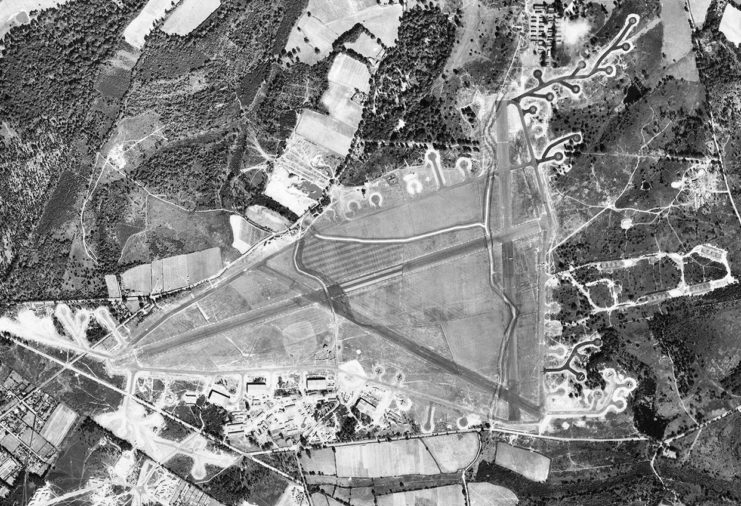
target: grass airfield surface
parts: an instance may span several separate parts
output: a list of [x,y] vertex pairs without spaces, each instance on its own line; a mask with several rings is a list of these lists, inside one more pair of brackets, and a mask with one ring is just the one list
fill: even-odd
[[[465,157],[452,164],[441,164],[439,152],[430,149],[422,165],[397,170],[370,184],[364,193],[354,188],[334,188],[333,203],[320,217],[303,221],[299,238],[238,261],[219,279],[193,296],[174,301],[170,310],[154,313],[132,330],[132,339],[113,361],[117,369],[174,373],[222,373],[249,369],[336,367],[349,360],[359,360],[366,375],[380,366],[386,373],[372,380],[419,400],[418,409],[429,402],[441,404],[461,417],[471,413],[487,419],[500,399],[506,407],[497,416],[514,421],[539,418],[541,346],[537,295],[542,281],[538,266],[538,251],[548,226],[534,168],[509,153],[509,137],[496,141],[499,163],[484,167]],[[522,117],[503,108],[484,135],[493,136],[496,129],[513,132],[529,150],[527,126]],[[513,186],[511,172],[528,166],[531,184]],[[432,429],[435,425],[434,410],[423,415]],[[517,338],[526,342],[527,350],[516,352]],[[521,382],[523,395],[516,393]]]

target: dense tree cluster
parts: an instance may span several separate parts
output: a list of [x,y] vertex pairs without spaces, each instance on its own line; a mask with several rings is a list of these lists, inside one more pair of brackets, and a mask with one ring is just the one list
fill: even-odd
[[204,491],[220,502],[228,506],[235,506],[243,504],[245,500],[249,503],[262,504],[275,504],[285,488],[286,482],[278,475],[248,458],[243,458],[238,464],[231,466],[201,485]]
[[[412,140],[446,142],[450,140],[440,120],[440,102],[430,95],[430,88],[435,79],[440,75],[454,43],[456,28],[446,15],[437,8],[422,8],[415,6],[402,14],[396,46],[389,50],[373,78],[370,95],[374,97],[373,107],[366,107],[359,130],[361,138],[384,140]],[[398,128],[400,119],[407,123],[406,127]]]
[[[119,43],[120,34],[125,26],[146,1],[142,0],[120,3],[98,0],[79,4],[63,4],[56,10],[43,11],[31,23],[12,30],[6,35],[4,43],[7,47],[0,61],[0,115],[14,124],[23,126],[28,133],[33,132],[41,123],[52,122],[57,133],[69,141],[81,132],[93,132],[86,118],[95,91],[94,86],[99,66],[112,55]],[[94,144],[101,139],[90,134],[89,142]]]

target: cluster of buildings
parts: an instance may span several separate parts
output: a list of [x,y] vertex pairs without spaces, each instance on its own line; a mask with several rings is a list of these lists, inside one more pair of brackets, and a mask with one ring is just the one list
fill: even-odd
[[221,406],[229,412],[229,421],[224,428],[224,433],[232,444],[268,446],[297,443],[303,434],[317,432],[322,433],[314,416],[317,404],[336,401],[335,372],[321,370],[308,373],[291,373],[276,375],[271,374],[247,376],[243,377],[241,383],[221,380],[212,384],[205,392],[187,391],[180,398],[186,404],[194,404],[200,396],[204,395],[209,403]]
[[546,62],[550,62],[553,56],[553,50],[562,40],[562,35],[560,26],[561,16],[557,10],[554,3],[542,2],[536,2],[531,6],[528,18],[528,39],[533,46],[536,53],[541,55],[542,60]]
[[25,380],[16,371],[6,370],[0,391],[0,498],[6,497],[24,470],[37,475],[43,475],[58,457],[60,445],[77,420],[77,414],[66,405],[57,401]]

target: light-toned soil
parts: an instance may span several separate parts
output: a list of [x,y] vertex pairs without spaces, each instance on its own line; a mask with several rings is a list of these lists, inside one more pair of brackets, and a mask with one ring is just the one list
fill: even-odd
[[466,503],[461,485],[450,485],[423,490],[402,492],[379,496],[377,500],[378,506],[409,506],[428,505],[464,506]]
[[163,18],[165,15],[179,0],[149,0],[139,13],[124,30],[123,36],[127,43],[138,49],[143,48],[146,36],[151,32],[156,22]]
[[469,506],[514,506],[519,502],[517,496],[510,490],[504,487],[488,483],[470,483],[467,485],[469,496]]
[[528,449],[515,447],[503,442],[498,442],[495,463],[500,466],[513,471],[533,481],[540,482],[545,482],[549,474],[550,462],[549,458]]
[[182,36],[186,35],[195,29],[209,17],[221,4],[220,0],[184,0],[167,19],[162,26],[162,30],[169,35],[176,34]]

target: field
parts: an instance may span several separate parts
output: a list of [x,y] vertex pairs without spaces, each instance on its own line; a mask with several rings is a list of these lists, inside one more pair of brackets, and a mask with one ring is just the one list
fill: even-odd
[[423,490],[404,492],[400,492],[392,494],[379,496],[377,499],[378,506],[416,506],[422,504],[431,504],[457,506],[464,506],[466,503],[463,488],[459,485],[448,485],[450,486],[437,487]]
[[488,483],[469,483],[467,487],[469,495],[469,502],[470,506],[515,506],[518,502],[517,496],[510,490],[504,487]]
[[478,436],[472,432],[461,435],[438,436],[421,439],[399,440],[391,442],[371,443],[337,447],[333,449],[312,451],[310,456],[301,456],[301,463],[305,471],[340,477],[371,478],[408,475],[434,475],[440,473],[454,473],[464,468],[472,462],[477,454],[479,445]]
[[[370,183],[363,192],[357,188],[337,188],[329,211],[322,214],[296,244],[255,259],[246,270],[235,264],[213,288],[196,292],[195,298],[175,301],[168,319],[143,324],[117,363],[124,366],[135,358],[144,369],[216,372],[242,368],[336,366],[356,360],[358,374],[372,374],[381,369],[379,384],[399,392],[409,403],[411,414],[425,431],[475,425],[486,419],[496,404],[495,417],[520,421],[537,421],[540,412],[542,275],[545,205],[536,206],[529,221],[518,224],[513,211],[517,205],[511,191],[509,133],[501,144],[502,177],[493,178],[469,157],[442,160],[440,151],[429,149],[421,165],[404,167]],[[524,198],[540,199],[539,173],[532,171],[524,175],[529,181],[517,191]],[[509,131],[509,115],[501,115],[496,131]],[[208,358],[199,353],[208,342]],[[521,115],[512,115],[512,122],[522,122]]]
[[692,50],[692,36],[687,12],[682,4],[669,0],[661,0],[661,19],[663,26],[664,34],[662,48],[662,53],[664,60],[664,65],[670,67],[668,73],[678,78],[683,78],[689,81],[699,81],[699,75],[696,67],[694,54]]
[[739,23],[741,20],[741,11],[732,4],[730,3],[725,6],[719,29],[728,40],[734,44],[737,45],[741,44],[741,29],[739,29]]
[[141,49],[144,45],[146,36],[148,35],[158,21],[164,17],[168,10],[180,0],[149,0],[137,16],[126,28],[123,35],[126,42],[137,49]]
[[332,44],[341,35],[358,23],[362,24],[376,37],[380,37],[385,46],[393,46],[398,28],[402,7],[398,4],[382,5],[364,0],[344,0],[340,1],[310,0],[307,6],[289,35],[286,48],[292,58],[312,65],[327,56],[332,50]]
[[87,418],[75,430],[70,436],[68,444],[57,460],[54,466],[45,477],[58,492],[65,493],[77,490],[87,485],[89,480],[93,481],[108,478],[108,470],[113,469],[128,444],[124,441],[120,440]]
[[40,435],[54,446],[58,447],[69,431],[77,419],[77,414],[64,404],[60,403],[55,409],[45,424]]
[[354,133],[352,127],[348,126],[329,116],[309,110],[303,110],[296,125],[295,134],[299,135],[307,140],[339,155],[344,156],[348,151],[350,147]]
[[242,254],[266,237],[268,233],[252,224],[242,217],[238,215],[233,215],[229,218],[232,229],[233,242],[232,246]]
[[526,477],[531,480],[538,482],[544,482],[548,477],[550,463],[550,459],[538,453],[525,449],[516,447],[503,442],[498,442],[497,447],[495,462],[498,465],[511,470]]
[[365,32],[361,32],[355,40],[345,43],[345,47],[354,51],[374,61],[379,60],[383,53],[383,48],[372,36]]
[[169,257],[132,268],[122,273],[122,288],[125,292],[138,295],[158,294],[164,292],[168,292],[201,282],[217,274],[224,265],[219,247],[197,252]]
[[184,0],[166,20],[161,29],[168,34],[174,34],[184,36],[190,33],[205,21],[221,4],[220,0]]
[[39,11],[54,8],[65,3],[69,0],[5,0],[0,5],[0,35],[0,41],[4,36],[15,25],[28,23],[30,20],[27,14],[33,11]]

